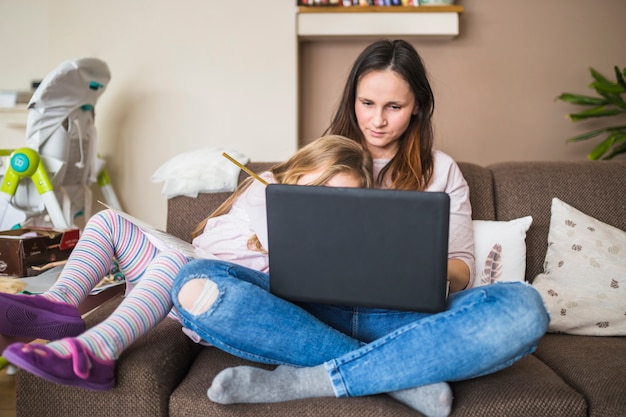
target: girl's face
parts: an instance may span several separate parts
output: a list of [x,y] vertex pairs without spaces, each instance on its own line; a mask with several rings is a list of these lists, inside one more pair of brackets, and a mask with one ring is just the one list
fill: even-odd
[[[338,187],[361,187],[361,184],[358,178],[352,174],[340,172],[331,177],[323,186]],[[324,173],[324,169],[320,169],[304,175],[299,178],[297,182],[298,185],[306,185],[310,184],[315,183],[318,178]]]
[[408,83],[399,75],[395,72],[390,70],[381,70],[367,73],[358,81],[356,90],[355,111],[359,127],[365,138],[367,147],[374,159],[391,159],[396,153],[398,149],[398,139],[407,129],[412,115],[417,113],[416,101]]

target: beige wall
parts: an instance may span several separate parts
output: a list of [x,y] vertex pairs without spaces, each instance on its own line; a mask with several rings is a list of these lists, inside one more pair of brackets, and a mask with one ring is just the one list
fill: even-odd
[[[159,227],[165,227],[166,199],[160,195],[161,185],[151,183],[150,178],[160,165],[178,153],[211,146],[237,150],[257,160],[285,159],[297,148],[296,70],[296,45],[293,1],[241,2],[214,0],[186,0],[175,2],[168,0],[0,0],[0,29],[9,24],[0,43],[0,88],[25,88],[33,78],[41,78],[62,61],[83,56],[95,56],[107,62],[112,74],[111,82],[96,106],[96,125],[99,136],[99,153],[106,158],[113,184],[124,209]],[[23,59],[26,49],[39,57]],[[37,35],[29,35],[33,26]]]
[[[150,183],[150,177],[162,163],[180,152],[211,146],[236,149],[257,160],[283,160],[297,148],[297,63],[293,0],[246,2],[215,0],[0,0],[0,88],[27,88],[31,79],[41,78],[61,61],[87,55],[101,58],[109,64],[113,78],[96,109],[100,152],[107,160],[114,187],[126,211],[164,228],[167,202],[160,194],[161,185]],[[412,39],[428,66],[436,96],[436,125],[437,145],[458,159],[485,164],[504,160],[557,159],[574,160],[584,158],[591,144],[565,145],[563,139],[590,126],[575,126],[563,118],[572,107],[553,100],[562,91],[584,92],[589,80],[587,68],[591,65],[610,75],[614,64],[626,66],[625,0],[561,0],[537,1],[465,0],[460,37],[447,42]],[[300,135],[305,140],[319,136],[326,126],[351,62],[368,41],[306,43],[302,45]]]
[[[591,80],[588,68],[592,66],[614,80],[613,66],[626,67],[626,0],[529,0],[523,1],[501,0],[461,0],[466,11],[461,15],[460,36],[450,41],[429,41],[407,38],[419,51],[427,66],[435,96],[435,125],[437,146],[457,159],[482,164],[511,160],[582,160],[592,147],[592,143],[564,144],[566,138],[589,129],[594,123],[574,125],[564,116],[576,107],[553,100],[563,91],[593,94],[587,87]],[[351,64],[368,41],[316,42],[302,44],[301,52],[301,136],[305,141],[319,136],[327,126]]]

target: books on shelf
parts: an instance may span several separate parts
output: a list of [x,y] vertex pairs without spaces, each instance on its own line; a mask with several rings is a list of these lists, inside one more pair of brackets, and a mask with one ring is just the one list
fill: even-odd
[[375,6],[419,6],[419,0],[297,0],[297,6],[319,6],[352,7]]

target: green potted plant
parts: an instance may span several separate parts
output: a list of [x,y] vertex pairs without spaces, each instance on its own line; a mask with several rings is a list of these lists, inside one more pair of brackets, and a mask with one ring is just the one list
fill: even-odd
[[[587,107],[586,109],[567,115],[573,122],[595,118],[615,116],[626,113],[626,103],[624,99],[624,93],[626,93],[626,67],[621,70],[615,65],[616,82],[611,81],[592,68],[590,70],[594,81],[589,86],[597,92],[598,96],[591,96],[568,93],[563,93],[556,99],[576,105]],[[617,155],[626,153],[626,125],[616,125],[593,130],[567,139],[567,142],[577,142],[600,136],[606,135],[605,139],[601,142],[587,155],[590,160],[611,159]]]

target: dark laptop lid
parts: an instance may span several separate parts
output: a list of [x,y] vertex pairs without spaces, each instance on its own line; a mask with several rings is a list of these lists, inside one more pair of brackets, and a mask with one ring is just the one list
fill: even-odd
[[292,301],[338,304],[430,312],[444,311],[446,302],[449,213],[449,197],[446,193],[371,189],[305,186],[272,184],[266,190],[267,204],[270,280],[270,290],[273,294]]

